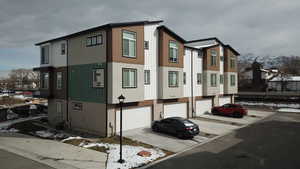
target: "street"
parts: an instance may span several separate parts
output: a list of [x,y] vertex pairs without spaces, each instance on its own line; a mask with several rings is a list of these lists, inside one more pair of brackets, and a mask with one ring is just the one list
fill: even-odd
[[278,113],[267,118],[262,121],[240,129],[230,134],[208,143],[197,147],[172,158],[150,166],[149,169],[209,169],[255,169],[259,168],[282,169],[296,169],[300,168],[299,152],[300,142],[300,114],[292,113]]
[[1,169],[53,169],[53,168],[43,164],[37,162],[27,158],[20,156],[16,154],[5,151],[0,149],[0,159]]

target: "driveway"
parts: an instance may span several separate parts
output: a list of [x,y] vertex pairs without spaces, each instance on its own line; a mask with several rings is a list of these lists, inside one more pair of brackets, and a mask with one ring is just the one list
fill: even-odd
[[196,136],[192,139],[186,139],[186,140],[160,133],[153,132],[150,128],[140,128],[138,129],[129,130],[124,132],[123,133],[124,136],[129,138],[135,140],[152,145],[159,148],[174,152],[179,152],[185,150],[189,148],[205,141],[209,139],[208,137],[200,136],[201,135]]

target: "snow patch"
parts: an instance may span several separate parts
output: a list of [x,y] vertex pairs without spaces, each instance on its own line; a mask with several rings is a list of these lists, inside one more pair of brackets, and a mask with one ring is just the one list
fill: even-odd
[[63,133],[59,133],[54,131],[46,130],[40,130],[42,131],[37,131],[33,133],[33,134],[42,138],[53,139],[62,139],[68,137],[68,135]]
[[84,138],[77,136],[75,137],[69,137],[65,139],[61,140],[61,142],[65,142],[69,140],[82,139]]
[[256,106],[267,106],[271,107],[284,108],[300,108],[300,104],[291,103],[289,104],[287,103],[283,104],[285,103],[281,103],[275,104],[277,103],[272,103],[256,102],[237,102],[235,103],[243,105]]
[[300,113],[300,109],[286,108],[281,108],[276,111],[281,112],[291,112]]
[[3,128],[2,128],[0,129],[0,133],[15,133],[20,131],[18,130],[14,128],[7,129]]

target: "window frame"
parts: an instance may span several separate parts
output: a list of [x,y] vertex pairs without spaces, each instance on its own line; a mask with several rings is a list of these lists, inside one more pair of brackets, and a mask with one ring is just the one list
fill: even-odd
[[[63,73],[61,72],[56,72],[56,88],[57,90],[61,90],[63,87]],[[60,74],[61,75],[60,84],[59,83],[58,75]]]
[[222,74],[220,74],[220,84],[224,84],[224,75]]
[[[168,87],[171,88],[178,88],[179,86],[179,72],[177,71],[168,71]],[[175,73],[176,75],[176,84],[174,85],[170,85],[170,75],[171,73]]]
[[[62,113],[62,102],[61,101],[57,101],[56,104],[56,113]],[[60,109],[59,110],[59,108],[60,108]]]
[[[122,88],[127,89],[133,88],[137,88],[137,72],[138,74],[137,69],[133,68],[122,68]],[[124,86],[124,71],[125,71],[128,70],[132,71],[132,69],[135,73],[134,80],[135,78],[134,85],[135,86]]]
[[[151,77],[151,75],[149,74],[151,74],[150,71],[151,70],[144,70],[144,85],[150,85]],[[148,76],[147,74],[148,72]]]
[[[168,57],[168,59],[170,63],[178,63],[179,59],[179,47],[178,42],[173,40],[169,40],[168,49],[168,54],[169,52]],[[172,47],[171,48],[171,43],[177,44],[176,45],[177,49],[176,53],[177,57],[176,56],[176,61],[172,60],[175,58],[172,57],[171,59],[171,53],[172,53],[174,52],[170,52]]]
[[186,72],[183,72],[183,84],[186,85]]
[[61,55],[66,55],[66,43],[61,43]]
[[[92,71],[92,87],[95,88],[104,88],[105,86],[105,73],[104,68],[94,68]],[[103,82],[102,86],[101,83],[99,87],[97,84],[98,82],[96,77],[97,73],[98,70],[103,72]],[[101,79],[100,80],[101,82]]]
[[[49,77],[50,79],[49,75],[50,76],[49,72],[44,72],[42,73],[41,84],[41,89],[49,89]],[[44,75],[48,75],[47,83],[45,83],[45,78],[46,76]],[[46,88],[45,85],[45,84],[47,84]]]
[[149,50],[149,41],[144,41],[144,50]]
[[235,80],[236,76],[232,74],[230,76],[230,86],[236,86],[236,78]]
[[[137,58],[137,33],[133,31],[123,30],[122,31],[121,37],[122,43],[122,56],[128,58],[133,58],[133,59]],[[135,56],[131,56],[129,55],[130,53],[130,46],[128,42],[128,56],[126,55],[124,55],[124,33],[129,33],[129,34],[133,33],[135,35],[135,39],[128,39],[130,43],[130,40],[135,41],[135,43],[134,52]]]
[[[98,34],[93,36],[88,36],[86,39],[86,47],[90,47],[100,45],[104,44],[103,43],[103,38],[102,34]],[[95,38],[95,43],[93,43],[93,41]],[[98,39],[101,39],[101,42],[99,42],[100,40]]]
[[[218,54],[216,49],[210,49],[210,55],[211,57],[210,66],[217,66],[217,58]],[[215,52],[213,55],[213,50]]]
[[[217,74],[216,73],[212,73],[210,74],[210,85],[211,87],[217,87]],[[215,79],[213,80],[213,79]],[[213,78],[214,77],[214,78]]]
[[236,64],[235,63],[235,59],[232,55],[230,58],[230,67],[231,69],[235,69]]
[[[50,46],[48,45],[44,45],[46,46],[41,46],[40,50],[41,48],[41,65],[48,64],[49,64],[49,60],[50,50]],[[47,47],[47,55],[46,52],[45,47],[46,49]]]
[[197,75],[197,85],[201,85],[202,83],[202,73],[197,73],[196,77]]

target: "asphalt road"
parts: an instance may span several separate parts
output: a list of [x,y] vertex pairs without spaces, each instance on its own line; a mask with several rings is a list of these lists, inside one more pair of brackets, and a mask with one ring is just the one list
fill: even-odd
[[5,151],[0,149],[0,168],[3,169],[55,169],[53,168],[48,166],[37,162],[27,158],[25,158],[16,154]]
[[240,129],[233,133],[198,147],[167,160],[161,162],[149,167],[149,169],[300,169],[300,114],[290,113],[278,113],[258,123],[253,124],[247,127]]

